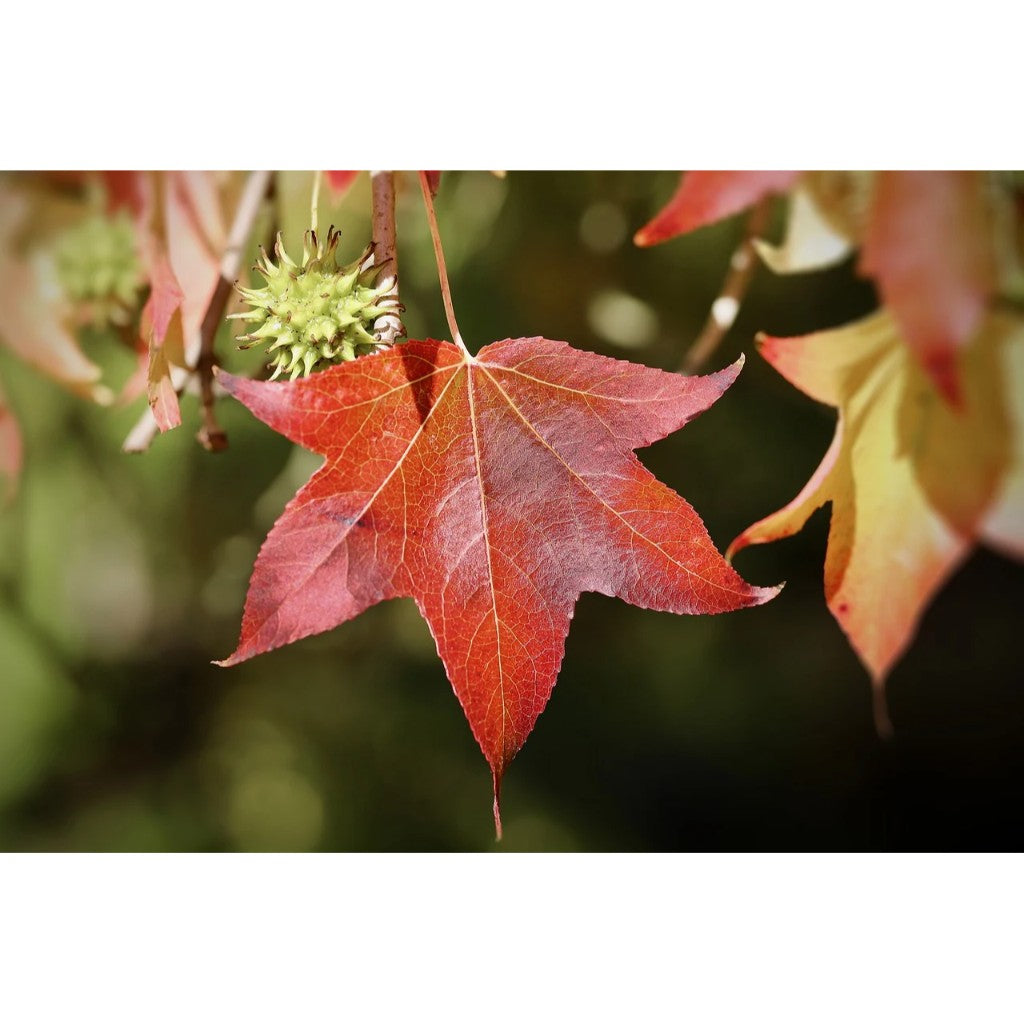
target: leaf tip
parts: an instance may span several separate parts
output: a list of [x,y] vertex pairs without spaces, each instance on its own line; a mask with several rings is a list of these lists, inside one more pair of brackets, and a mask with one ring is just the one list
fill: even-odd
[[654,239],[651,238],[649,230],[650,225],[646,225],[636,231],[633,237],[634,244],[638,247],[649,247],[654,244]]
[[239,378],[215,365],[213,369],[214,377],[218,384],[224,388],[230,394],[235,395],[238,388]]
[[722,370],[718,371],[718,375],[724,380],[724,386],[723,391],[732,385],[738,377],[745,365],[746,358],[744,353],[740,353],[737,359]]
[[768,587],[761,587],[753,588],[755,593],[754,605],[760,605],[764,604],[778,596],[782,591],[786,584],[786,580],[776,585]]

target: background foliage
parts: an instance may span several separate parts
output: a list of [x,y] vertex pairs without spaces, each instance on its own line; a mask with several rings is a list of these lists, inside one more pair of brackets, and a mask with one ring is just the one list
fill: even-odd
[[[129,458],[118,450],[139,409],[100,409],[69,396],[0,350],[0,370],[28,449],[19,494],[0,516],[0,848],[19,850],[304,850],[493,849],[489,775],[447,683],[427,630],[410,601],[385,603],[334,631],[224,671],[209,664],[234,646],[249,571],[262,536],[317,462],[228,401],[218,408],[232,447],[215,456],[193,442],[195,400],[184,402],[185,428],[159,437],[147,455]],[[897,739],[886,745],[874,736],[867,677],[821,600],[827,510],[796,538],[739,554],[738,571],[754,584],[788,583],[782,595],[766,607],[719,617],[679,618],[584,594],[578,606],[554,698],[503,784],[504,850],[862,849],[986,849],[1018,846],[1017,807],[1024,789],[1024,697],[1017,677],[1020,567],[979,550],[939,595],[887,687]],[[672,369],[704,321],[740,229],[734,220],[645,251],[629,239],[673,191],[676,174],[465,173],[447,175],[437,201],[461,327],[472,350],[496,338],[538,335]],[[643,462],[698,509],[718,547],[796,494],[831,440],[835,414],[797,393],[753,352],[756,330],[787,336],[845,323],[875,307],[874,295],[848,263],[812,278],[759,275],[712,369],[746,351],[748,366],[725,398],[685,430],[641,453]],[[398,233],[405,320],[411,338],[446,334],[419,192],[411,178],[399,198]],[[346,259],[357,255],[369,237],[367,184],[362,178],[338,210],[320,215],[341,225]],[[116,377],[129,372],[130,358],[97,337],[88,352]],[[225,338],[228,367],[251,373],[260,354],[235,352]]]

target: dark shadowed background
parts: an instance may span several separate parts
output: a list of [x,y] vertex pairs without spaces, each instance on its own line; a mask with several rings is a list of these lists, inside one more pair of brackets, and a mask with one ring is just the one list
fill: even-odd
[[[975,850],[1020,848],[1024,781],[1024,688],[1020,664],[1022,567],[979,549],[941,592],[888,685],[896,739],[884,744],[873,732],[868,677],[825,607],[822,580],[828,509],[791,540],[741,552],[735,566],[752,584],[788,583],[768,606],[718,617],[674,617],[588,594],[579,601],[554,697],[503,783],[505,841],[494,845],[488,771],[412,601],[384,603],[336,630],[226,670],[209,664],[234,649],[252,559],[276,516],[318,463],[225,398],[220,411],[232,445],[216,456],[198,448],[196,399],[183,402],[184,427],[158,438],[147,455],[126,457],[119,448],[140,410],[91,407],[37,376],[0,348],[0,373],[26,438],[26,464],[18,496],[0,511],[0,848],[8,850]],[[437,203],[459,323],[470,349],[507,337],[540,335],[672,370],[701,327],[741,230],[735,219],[647,251],[634,248],[630,237],[673,192],[675,173],[514,173],[503,179],[479,172],[445,175]],[[640,454],[646,465],[696,507],[721,550],[745,527],[791,499],[816,467],[832,436],[836,413],[797,392],[755,354],[756,331],[785,335],[839,325],[874,308],[876,298],[849,262],[829,272],[781,278],[760,271],[734,328],[707,367],[717,370],[745,351],[748,364],[730,392],[702,418]],[[410,337],[447,335],[418,185],[404,175],[398,213],[401,282]],[[365,175],[336,211],[320,212],[343,226],[343,257],[354,257],[369,239]],[[94,338],[88,351],[118,379],[131,362],[106,339]],[[235,352],[226,332],[220,350],[235,372],[256,372],[261,355]]]

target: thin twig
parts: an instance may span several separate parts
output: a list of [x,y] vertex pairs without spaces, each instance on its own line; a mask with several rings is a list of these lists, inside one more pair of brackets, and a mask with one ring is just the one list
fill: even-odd
[[319,198],[321,186],[322,172],[318,170],[314,174],[314,179],[311,198],[311,204],[310,219],[311,229],[315,235],[318,230],[318,218]]
[[392,345],[407,333],[399,315],[403,309],[399,297],[399,289],[396,238],[394,171],[371,171],[372,209],[372,229],[373,249],[363,265],[363,270],[374,266],[382,269],[383,274],[378,283],[389,288],[377,303],[390,311],[378,317],[374,323],[374,336],[381,345]]
[[712,305],[710,313],[702,331],[685,355],[679,368],[679,372],[691,374],[700,369],[718,346],[734,322],[756,269],[756,254],[754,240],[765,232],[769,222],[771,211],[770,199],[765,199],[754,206],[746,221],[743,238],[731,257],[730,267],[719,295]]
[[462,339],[455,318],[447,272],[433,203],[430,192],[429,180],[426,172],[420,170],[419,178],[433,243],[443,301],[448,325],[455,343],[467,358],[472,358]]
[[214,347],[217,332],[224,319],[224,311],[240,270],[244,245],[252,231],[261,203],[267,194],[273,177],[271,171],[255,171],[250,173],[239,202],[221,261],[219,278],[203,319],[200,332],[200,350],[194,370],[198,374],[203,422],[197,437],[207,451],[218,451],[227,447],[227,436],[216,420],[213,370],[216,363]]

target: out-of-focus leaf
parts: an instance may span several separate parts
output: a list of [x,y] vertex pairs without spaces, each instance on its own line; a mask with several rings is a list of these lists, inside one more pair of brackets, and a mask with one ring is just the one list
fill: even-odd
[[785,239],[779,247],[760,239],[754,239],[754,245],[758,253],[771,270],[778,274],[800,273],[824,268],[836,264],[848,256],[852,249],[850,238],[836,230],[820,209],[812,193],[806,186],[799,184],[792,190]]
[[[141,346],[149,354],[145,377],[148,400],[161,432],[180,425],[181,417],[172,368],[183,370],[194,366],[201,348],[201,326],[220,277],[220,264],[226,240],[226,233],[217,176],[210,172],[140,172],[123,181],[115,177],[116,195],[135,212],[141,251],[151,289],[141,320]],[[127,382],[122,397],[126,400],[140,390],[143,378],[141,369]]]
[[112,401],[111,391],[99,383],[102,370],[81,352],[68,324],[72,320],[57,277],[57,271],[52,254],[37,250],[20,251],[14,243],[15,236],[27,227],[32,211],[28,198],[6,181],[0,184],[0,305],[3,309],[0,339],[21,358],[48,376],[81,395],[101,403]]
[[827,603],[880,690],[887,675],[913,638],[917,623],[935,592],[972,547],[1010,463],[1003,393],[1002,362],[1010,348],[1022,344],[1020,322],[1000,315],[989,316],[974,345],[957,356],[957,370],[962,382],[962,405],[956,410],[946,403],[904,343],[894,318],[885,311],[843,328],[795,338],[760,338],[762,355],[805,394],[839,409],[836,435],[824,459],[802,492],[787,506],[750,527],[731,544],[730,555],[750,544],[772,541],[798,532],[815,509],[831,501],[832,515],[824,572]]
[[162,345],[173,316],[180,308],[183,297],[182,291],[164,250],[158,247],[151,255],[149,265],[149,276],[151,292],[143,311],[142,318],[152,332],[154,342],[158,347]]
[[876,175],[872,203],[861,256],[861,271],[876,278],[884,305],[891,310],[902,336],[948,401],[958,401],[960,393],[956,353],[970,342],[982,319],[996,282],[991,215],[986,196],[986,175],[972,172],[882,172]]
[[349,189],[360,172],[356,171],[325,171],[324,174],[327,182],[334,193],[336,198],[342,197]]
[[207,309],[220,277],[220,266],[226,233],[211,174],[173,173],[165,189],[166,217],[166,250],[169,261],[182,292],[181,309],[183,353],[180,359],[169,353],[172,361],[184,366],[194,366],[200,350],[200,329]]
[[1011,422],[1011,441],[1013,456],[1011,466],[1003,481],[1001,490],[991,512],[982,525],[982,539],[1004,554],[1024,561],[1024,324],[1017,322],[1015,337],[1004,346],[1003,374],[1005,392],[1009,397],[1008,411]]
[[163,432],[181,425],[180,407],[177,395],[171,376],[171,368],[163,348],[151,343],[149,357],[147,384],[147,398],[159,431]]
[[684,173],[678,188],[665,207],[646,225],[635,234],[634,241],[638,246],[650,246],[738,213],[767,195],[786,192],[795,182],[801,172],[785,171],[690,171]]

